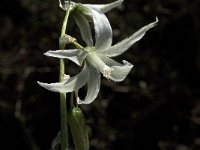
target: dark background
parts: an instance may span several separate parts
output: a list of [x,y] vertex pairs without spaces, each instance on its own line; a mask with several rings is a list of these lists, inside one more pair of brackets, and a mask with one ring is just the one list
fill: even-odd
[[[125,53],[115,60],[121,61],[123,58],[134,64],[134,67],[126,79],[122,83],[117,83],[103,79],[100,94],[94,103],[82,106],[89,128],[91,150],[200,150],[200,144],[200,43],[200,0],[125,0],[123,7],[115,9],[107,14],[113,29],[114,43],[119,41],[130,35],[140,28],[149,23],[154,21],[156,16],[159,18],[159,24],[148,32],[143,39],[133,46]],[[58,81],[58,59],[45,57],[43,53],[50,49],[58,49],[58,40],[64,15],[64,12],[58,8],[58,0],[1,0],[0,3],[0,150],[49,150],[52,140],[60,129],[59,100],[59,95],[48,91],[38,86],[36,81],[53,82]],[[72,19],[70,19],[67,31],[70,34],[79,39],[80,35],[76,25]],[[67,61],[66,66],[67,73],[72,74],[76,72],[78,67]],[[84,0],[83,3],[108,3],[112,0]],[[72,141],[70,136],[70,145],[73,145]]]

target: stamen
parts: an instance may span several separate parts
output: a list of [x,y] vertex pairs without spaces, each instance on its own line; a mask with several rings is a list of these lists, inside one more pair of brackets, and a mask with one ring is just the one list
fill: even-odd
[[111,74],[111,73],[113,70],[114,69],[106,65],[105,67],[104,65],[103,72],[103,76],[108,79],[110,78]]

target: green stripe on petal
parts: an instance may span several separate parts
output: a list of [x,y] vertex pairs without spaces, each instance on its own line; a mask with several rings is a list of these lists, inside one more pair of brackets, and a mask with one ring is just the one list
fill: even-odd
[[109,22],[106,16],[102,13],[95,10],[91,9],[92,10],[94,26],[95,30],[95,38],[96,42],[95,47],[97,50],[100,49],[104,49],[110,47],[111,47],[112,41],[112,30]]
[[116,82],[120,82],[124,80],[127,76],[133,67],[134,66],[130,63],[124,60],[123,59],[123,64],[119,63],[108,57],[101,55],[98,56],[106,63],[104,64],[108,65],[111,69],[112,67],[111,75],[110,73],[109,79],[110,79]]
[[75,5],[74,9],[75,15],[80,14],[80,13],[83,14],[88,17],[92,17],[91,11],[90,8],[87,7],[80,3],[75,3]]
[[76,13],[78,14],[74,15],[75,20],[79,28],[80,28],[82,39],[86,42],[87,46],[93,46],[93,43],[91,31],[89,23],[86,17],[83,15]]
[[83,61],[87,55],[87,52],[84,51],[79,49],[70,49],[68,50],[61,50],[51,51],[53,50],[48,51],[45,53],[44,54],[44,55],[52,57],[60,58],[64,59],[68,59],[74,62],[78,65],[81,66],[83,62]]
[[73,92],[71,91],[76,91],[86,84],[86,83],[88,80],[89,75],[90,71],[87,65],[85,64],[83,69],[82,70],[79,74],[68,79],[66,81],[54,83],[49,83],[51,84],[40,82],[38,81],[37,83],[44,88],[53,92],[64,93]]
[[145,34],[146,32],[157,24],[158,20],[156,17],[156,21],[145,26],[140,29],[128,38],[118,43],[113,46],[109,47],[105,49],[98,50],[99,53],[102,53],[108,56],[109,57],[114,57],[120,55],[130,48],[133,44],[140,40]]
[[100,86],[101,76],[99,71],[92,67],[90,67],[90,74],[89,78],[90,78],[87,83],[87,94],[84,100],[80,100],[78,97],[77,103],[80,104],[89,104],[93,102],[96,98],[98,95],[100,88]]
[[112,3],[106,4],[102,5],[104,4],[101,4],[97,5],[99,4],[95,5],[96,4],[92,5],[94,4],[83,4],[83,5],[94,9],[99,10],[104,13],[105,13],[116,7],[120,6],[122,4],[123,0],[119,0]]

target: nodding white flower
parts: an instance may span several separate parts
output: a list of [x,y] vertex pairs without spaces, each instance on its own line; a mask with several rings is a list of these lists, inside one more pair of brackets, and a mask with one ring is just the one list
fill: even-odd
[[[46,83],[38,82],[39,85],[51,91],[56,92],[61,92],[65,93],[74,91],[78,92],[79,89],[87,83],[87,94],[84,100],[80,100],[78,97],[78,104],[89,104],[95,100],[98,94],[100,89],[100,85],[101,77],[100,73],[102,73],[104,77],[110,80],[117,82],[123,81],[131,70],[133,66],[132,64],[124,60],[123,59],[123,64],[117,62],[110,57],[115,57],[120,55],[130,48],[133,44],[140,40],[145,34],[146,32],[157,24],[158,20],[156,17],[156,21],[149,24],[143,27],[129,37],[116,44],[112,46],[112,32],[107,32],[111,29],[109,22],[104,21],[104,16],[92,10],[95,15],[92,16],[94,24],[95,32],[95,45],[90,45],[93,44],[92,35],[85,32],[83,27],[80,28],[83,40],[87,43],[87,47],[83,49],[54,50],[54,51],[51,50],[46,52],[44,55],[59,58],[63,58],[68,59],[74,62],[81,67],[84,63],[84,66],[81,72],[75,76],[70,78],[68,77],[64,82],[50,83],[51,84]],[[101,9],[95,5],[93,7],[96,9]],[[91,33],[90,28],[86,29]],[[109,9],[104,7],[105,11]]]
[[[83,86],[87,83],[87,89],[88,87],[87,94],[85,100],[78,99],[78,104],[88,104],[94,101],[98,94],[100,87],[100,72],[108,79],[118,82],[123,81],[131,70],[133,66],[132,64],[124,60],[123,59],[123,64],[118,63],[111,58],[122,54],[136,42],[142,38],[149,29],[153,27],[157,24],[158,20],[156,18],[156,21],[147,25],[140,29],[128,38],[127,38],[116,44],[112,46],[104,41],[109,40],[110,37],[103,39],[96,35],[96,42],[100,42],[101,46],[97,45],[93,46],[89,46],[83,49],[71,49],[65,50],[47,51],[44,55],[59,58],[63,58],[68,59],[74,62],[80,66],[85,62],[83,69],[79,74],[66,80],[62,82],[54,83],[49,83],[51,84],[46,83],[38,82],[38,84],[47,89],[54,92],[62,92],[66,93],[68,92],[77,91]],[[101,35],[102,27],[98,26],[95,31],[97,35]],[[93,22],[96,23],[98,22]]]

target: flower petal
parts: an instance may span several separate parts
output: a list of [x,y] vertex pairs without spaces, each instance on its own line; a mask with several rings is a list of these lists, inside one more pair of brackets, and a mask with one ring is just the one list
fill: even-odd
[[80,12],[79,15],[77,12],[76,15],[74,15],[75,20],[79,28],[80,28],[82,39],[86,42],[87,46],[93,46],[93,43],[91,31],[89,23],[87,19],[83,14],[82,16]]
[[70,78],[65,81],[61,82],[53,83],[47,84],[49,83],[43,83],[38,81],[37,83],[44,88],[53,92],[66,93],[78,90],[80,88],[84,85],[85,85],[89,78],[88,79],[90,71],[87,65],[85,63],[84,67],[81,72],[77,75]]
[[58,50],[54,51],[50,50],[45,53],[44,54],[44,55],[52,57],[67,59],[68,59],[74,62],[78,65],[81,66],[83,61],[87,55],[87,52],[84,51],[79,49],[71,49],[67,50]]
[[84,100],[80,100],[78,97],[77,103],[80,104],[89,104],[93,102],[96,98],[99,92],[100,88],[100,86],[101,76],[99,71],[92,67],[90,67],[90,74],[89,78],[90,78],[87,83],[87,94]]
[[102,13],[93,9],[91,9],[92,13],[95,31],[95,38],[96,42],[95,47],[97,50],[105,49],[106,48],[110,48],[112,43],[112,30],[109,22],[106,16]]
[[79,3],[75,3],[74,8],[75,15],[80,14],[84,14],[87,18],[88,19],[92,19],[92,17],[91,8],[88,7],[83,4]]
[[156,21],[147,25],[140,29],[128,38],[127,38],[120,42],[109,48],[103,49],[102,51],[102,49],[97,52],[102,53],[108,56],[109,57],[114,57],[119,55],[123,53],[127,50],[135,43],[138,41],[144,36],[146,32],[157,24],[158,20],[156,17]]
[[129,73],[130,71],[133,67],[134,66],[130,63],[124,60],[123,59],[123,64],[121,64],[108,57],[101,55],[100,56],[100,57],[105,63],[106,64],[113,69],[110,75],[109,79],[110,79],[116,82],[120,82],[124,80]]
[[120,6],[122,4],[123,0],[119,0],[117,1],[116,1],[112,3],[102,5],[102,4],[97,5],[89,4],[83,4],[83,5],[94,9],[99,10],[104,13],[105,13],[116,7]]

